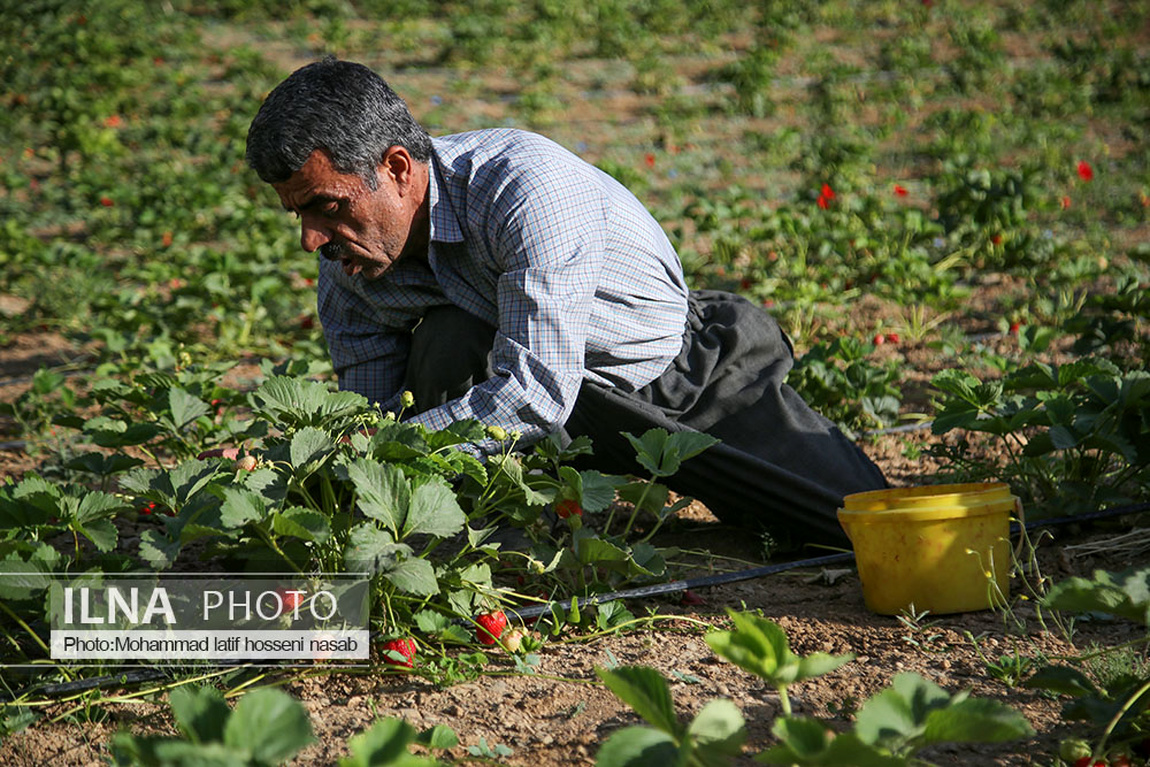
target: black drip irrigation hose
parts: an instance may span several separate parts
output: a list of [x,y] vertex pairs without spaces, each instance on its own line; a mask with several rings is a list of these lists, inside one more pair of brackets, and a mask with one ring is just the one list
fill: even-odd
[[[834,554],[753,568],[732,572],[679,580],[596,595],[579,600],[580,607],[623,599],[642,598],[748,580],[803,567],[816,567],[851,561],[854,555],[849,551]],[[507,613],[523,619],[544,615],[554,608],[571,609],[572,598],[560,601],[552,601],[520,608],[506,608]]]
[[[822,556],[746,569],[738,571],[678,580],[596,595],[579,600],[582,607],[618,600],[644,598],[749,580],[800,568],[819,567],[853,561],[853,552],[841,552]],[[110,687],[144,683],[174,677],[170,669],[144,668],[63,683],[42,685],[33,691],[40,695],[50,697]],[[1150,501],[1060,518],[1030,521],[1022,525],[1012,523],[1011,534],[1018,534],[1024,527],[1027,531],[1130,515],[1150,511]],[[572,598],[516,608],[504,608],[507,615],[524,620],[548,614],[554,609],[570,610]],[[222,662],[215,665],[222,668],[245,666],[243,662]],[[16,699],[12,693],[0,693],[0,703]]]

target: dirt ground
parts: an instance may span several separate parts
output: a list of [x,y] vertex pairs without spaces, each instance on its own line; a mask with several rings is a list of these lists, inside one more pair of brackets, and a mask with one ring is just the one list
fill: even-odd
[[[748,722],[747,762],[771,743],[770,726],[779,712],[779,695],[761,681],[715,656],[704,642],[701,622],[723,625],[726,607],[760,611],[783,626],[796,653],[852,653],[857,659],[835,672],[791,688],[794,713],[824,718],[830,727],[847,728],[851,712],[903,671],[916,671],[952,692],[970,688],[976,696],[998,699],[1022,711],[1038,734],[1028,741],[986,746],[941,747],[921,755],[936,764],[1053,764],[1059,741],[1070,732],[1060,716],[1060,702],[1044,694],[991,679],[985,662],[1013,652],[1034,658],[1075,654],[1097,642],[1112,645],[1140,634],[1134,625],[1096,621],[1077,623],[1072,645],[1056,632],[1043,630],[1025,602],[1008,615],[989,611],[955,615],[928,615],[916,628],[895,617],[875,615],[866,610],[858,577],[849,564],[822,569],[802,568],[698,591],[699,600],[683,600],[681,593],[627,604],[636,616],[650,612],[663,617],[641,630],[591,641],[548,642],[541,651],[537,673],[523,676],[500,650],[491,653],[484,677],[442,688],[416,674],[314,667],[309,674],[275,679],[306,705],[317,740],[297,757],[295,764],[334,765],[346,752],[346,740],[380,717],[400,716],[419,729],[442,723],[455,729],[462,743],[447,755],[461,762],[471,759],[466,749],[481,742],[509,747],[512,754],[497,761],[511,765],[593,764],[599,745],[618,728],[640,722],[637,716],[598,683],[595,666],[642,664],[656,668],[671,681],[675,702],[685,720],[717,696],[734,701]],[[63,704],[46,705],[39,723],[0,742],[0,765],[106,765],[109,739],[120,727],[142,732],[173,732],[160,696],[125,698],[132,690],[108,689],[103,698],[124,698],[87,711]],[[719,524],[700,504],[693,504],[662,535],[662,543],[711,552],[713,566],[733,570],[762,564],[763,544],[757,536]],[[1117,520],[1090,526],[1063,527],[1038,544],[1042,574],[1054,579],[1131,565],[1128,556],[1114,549],[1088,554],[1074,544],[1111,540],[1138,520]],[[936,439],[927,429],[867,437],[860,442],[896,486],[930,482],[939,468],[923,450]],[[39,365],[68,362],[76,352],[48,334],[24,339],[0,352],[0,398],[12,401]],[[19,476],[36,462],[23,452],[8,423],[0,435],[0,476]]]

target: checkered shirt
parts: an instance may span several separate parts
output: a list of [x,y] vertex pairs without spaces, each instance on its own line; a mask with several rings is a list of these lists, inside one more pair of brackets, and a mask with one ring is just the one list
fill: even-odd
[[[522,444],[529,444],[560,428],[569,416],[584,379],[633,392],[661,375],[681,348],[687,312],[687,290],[678,256],[658,223],[627,189],[603,172],[543,136],[513,129],[494,129],[434,138],[430,177],[430,247],[427,261],[402,260],[376,281],[345,275],[339,263],[321,260],[318,293],[319,314],[341,388],[358,392],[387,410],[394,410],[403,384],[412,329],[429,308],[450,303],[497,327],[490,361],[494,375],[459,398],[411,418],[434,430],[468,418],[522,433]],[[484,443],[481,453],[495,447]]]

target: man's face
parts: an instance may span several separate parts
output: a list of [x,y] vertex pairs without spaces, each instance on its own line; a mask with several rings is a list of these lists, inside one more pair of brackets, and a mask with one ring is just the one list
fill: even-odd
[[272,184],[285,209],[299,216],[301,227],[301,246],[309,253],[318,249],[325,258],[341,261],[346,275],[360,274],[368,281],[380,277],[403,255],[418,248],[411,235],[421,196],[411,194],[411,168],[407,167],[407,177],[398,177],[393,163],[386,158],[377,170],[377,188],[372,190],[360,175],[337,172],[325,150],[316,150],[299,170],[286,181]]

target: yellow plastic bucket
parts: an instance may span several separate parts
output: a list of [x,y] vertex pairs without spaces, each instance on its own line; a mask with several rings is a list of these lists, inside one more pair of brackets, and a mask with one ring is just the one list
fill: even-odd
[[1010,515],[1021,513],[1021,504],[1004,483],[968,483],[870,491],[846,496],[837,515],[851,542],[867,608],[879,614],[896,615],[911,609],[939,614],[984,610],[1002,602],[1009,593],[1010,550],[1009,535]]

